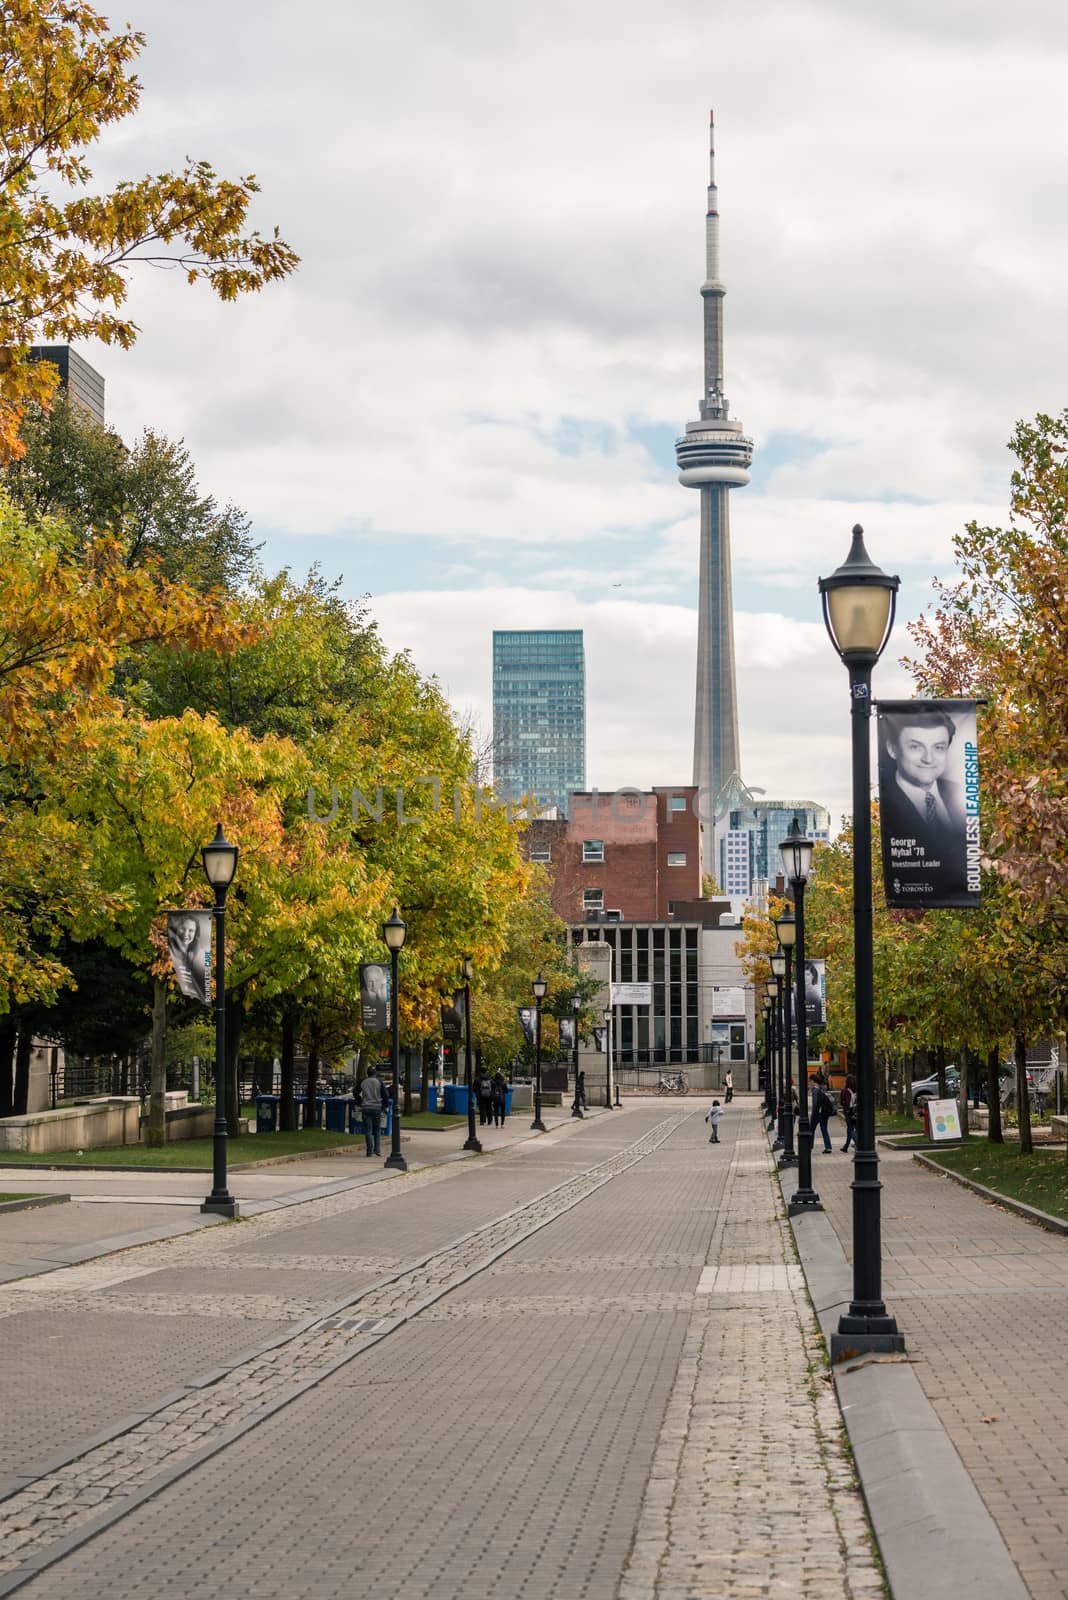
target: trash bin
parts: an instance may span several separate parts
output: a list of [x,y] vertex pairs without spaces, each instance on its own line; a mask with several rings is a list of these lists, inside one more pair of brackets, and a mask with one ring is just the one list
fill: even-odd
[[438,1112],[438,1088],[435,1084],[427,1087],[427,1110],[432,1113]]
[[[348,1131],[353,1134],[362,1136],[364,1132],[364,1124],[360,1114],[361,1110],[358,1102],[351,1100],[347,1102],[348,1108]],[[380,1135],[384,1137],[391,1134],[392,1110],[392,1103],[384,1111],[380,1126]]]
[[279,1096],[257,1095],[256,1100],[256,1133],[274,1133],[278,1131],[279,1121]]
[[452,1115],[466,1115],[468,1108],[468,1091],[466,1085],[454,1084],[446,1084],[444,1088],[444,1113]]
[[323,1105],[324,1116],[323,1123],[327,1131],[342,1133],[348,1133],[348,1109],[353,1103],[350,1097],[333,1096],[324,1098]]

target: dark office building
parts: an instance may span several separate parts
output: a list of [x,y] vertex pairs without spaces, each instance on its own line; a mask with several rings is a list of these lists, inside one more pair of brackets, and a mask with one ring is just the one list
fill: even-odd
[[61,387],[77,405],[101,424],[105,424],[105,379],[68,345],[32,346],[30,353],[30,360],[49,362],[58,369]]

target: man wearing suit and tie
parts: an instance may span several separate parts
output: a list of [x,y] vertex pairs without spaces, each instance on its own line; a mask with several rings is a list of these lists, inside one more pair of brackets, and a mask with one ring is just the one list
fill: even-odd
[[914,710],[889,713],[882,718],[883,764],[881,787],[881,821],[884,851],[891,873],[899,873],[904,881],[937,881],[939,896],[967,893],[963,786],[945,776],[957,727],[951,715],[939,709],[918,707]]

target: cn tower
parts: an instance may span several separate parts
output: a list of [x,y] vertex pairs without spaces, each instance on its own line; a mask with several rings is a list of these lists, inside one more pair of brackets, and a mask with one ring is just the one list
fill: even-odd
[[702,870],[715,872],[714,831],[712,825],[721,791],[739,772],[740,763],[733,626],[729,500],[730,489],[748,484],[753,447],[738,421],[730,418],[724,387],[723,338],[723,306],[726,289],[720,277],[718,192],[715,179],[714,116],[710,116],[710,169],[706,221],[706,274],[701,289],[704,318],[704,388],[699,420],[690,422],[675,446],[680,483],[700,490],[701,504],[697,673],[693,781],[697,787],[703,820]]

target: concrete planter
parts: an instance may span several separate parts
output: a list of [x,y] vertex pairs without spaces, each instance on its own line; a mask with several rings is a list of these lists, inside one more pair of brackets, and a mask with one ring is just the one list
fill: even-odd
[[0,1120],[0,1150],[46,1155],[61,1151],[90,1149],[139,1143],[141,1102],[137,1097],[100,1097],[68,1106]]

